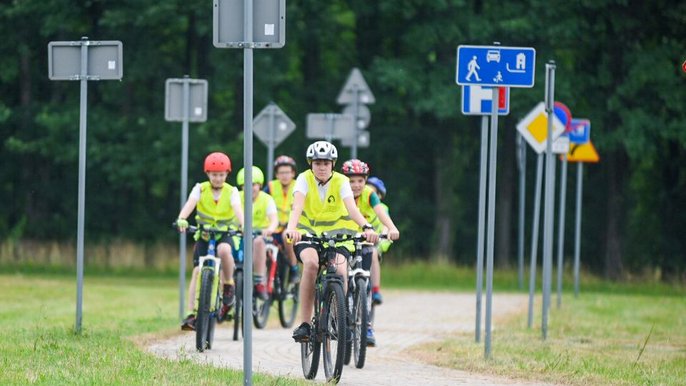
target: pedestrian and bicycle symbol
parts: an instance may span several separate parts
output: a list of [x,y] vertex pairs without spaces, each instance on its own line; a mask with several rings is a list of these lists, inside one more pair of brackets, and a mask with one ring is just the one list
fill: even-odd
[[471,46],[459,45],[457,51],[457,60],[456,83],[462,85],[500,86],[513,87],[533,87],[535,70],[535,49],[524,47],[478,46]]

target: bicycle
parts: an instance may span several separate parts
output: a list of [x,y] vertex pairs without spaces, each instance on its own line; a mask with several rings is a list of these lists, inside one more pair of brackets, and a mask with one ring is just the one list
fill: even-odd
[[320,354],[323,346],[323,365],[327,382],[338,382],[341,376],[347,343],[348,324],[346,320],[346,301],[344,293],[343,278],[336,273],[336,243],[352,240],[350,235],[329,235],[324,232],[321,236],[303,235],[300,241],[308,241],[319,245],[321,249],[319,256],[319,271],[315,283],[314,313],[310,338],[305,342],[301,342],[301,360],[304,375],[306,379],[314,379],[317,373]]
[[218,319],[218,314],[222,300],[222,295],[219,284],[219,280],[221,269],[221,259],[216,256],[216,237],[224,235],[233,236],[240,235],[242,232],[235,230],[223,230],[205,227],[189,226],[188,230],[192,232],[200,231],[208,233],[208,248],[207,255],[200,257],[198,266],[200,270],[196,286],[195,299],[196,320],[195,324],[196,338],[196,349],[200,352],[212,348],[215,326]]
[[293,325],[297,311],[299,302],[299,283],[287,283],[287,277],[289,270],[289,266],[284,255],[275,240],[271,237],[266,237],[266,253],[267,257],[266,262],[267,268],[266,289],[269,296],[267,300],[262,300],[254,297],[253,321],[256,328],[262,329],[266,326],[272,304],[276,301],[278,303],[279,317],[282,327],[289,328]]

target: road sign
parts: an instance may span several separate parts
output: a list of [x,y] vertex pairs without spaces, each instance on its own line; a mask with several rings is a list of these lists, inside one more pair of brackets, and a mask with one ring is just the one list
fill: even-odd
[[189,104],[188,117],[188,122],[205,122],[207,119],[207,96],[208,94],[207,81],[200,79],[176,78],[171,78],[166,80],[165,85],[165,121],[178,121],[182,122],[184,120],[183,91],[184,83],[188,81],[189,87],[189,93],[188,100]]
[[[517,124],[517,129],[520,133],[527,141],[534,151],[539,154],[544,152],[547,144],[548,124],[548,114],[546,113],[545,104],[541,102],[528,113],[526,117]],[[553,131],[552,135],[554,140],[562,134],[565,130],[564,126],[557,117],[553,113]]]
[[[253,133],[268,147],[273,140],[272,146],[276,147],[294,131],[296,126],[290,118],[274,103],[270,103],[253,119]],[[273,121],[270,120],[273,115]]]
[[308,138],[324,138],[328,140],[347,138],[352,138],[356,131],[355,128],[354,118],[352,115],[331,113],[312,113],[307,115],[307,127],[306,134]]
[[568,153],[567,154],[567,162],[582,162],[595,163],[599,162],[600,158],[598,153],[591,141],[589,141],[583,144],[572,144]]
[[[364,148],[368,148],[370,144],[370,132],[366,131],[357,131],[357,147]],[[349,137],[350,138],[341,138],[341,145],[345,147],[353,147],[353,139]]]
[[590,120],[586,119],[571,119],[571,129],[569,132],[569,138],[571,143],[576,144],[582,144],[586,143],[590,141],[590,137],[591,125]]
[[375,98],[361,73],[359,69],[353,68],[345,84],[337,97],[337,104],[353,104],[356,99],[359,103],[366,104],[371,104],[375,103]]
[[[366,128],[369,126],[371,119],[371,113],[368,107],[362,104],[358,104],[357,109],[357,117],[356,124],[358,129],[361,130]],[[355,116],[355,105],[348,105],[343,109],[342,113],[350,115]]]
[[246,42],[244,36],[244,0],[213,0],[213,45],[218,48],[245,48],[249,46],[253,48],[280,48],[285,45],[286,11],[285,0],[253,0],[253,42]]
[[80,80],[81,74],[81,46],[85,44],[88,48],[87,53],[87,61],[86,80],[118,80],[122,78],[123,74],[123,54],[122,43],[119,41],[91,41],[84,40],[80,41],[56,41],[48,43],[48,52],[49,80]]
[[[487,115],[491,113],[492,107],[492,87],[473,85],[471,86],[462,86],[462,113],[466,115]],[[499,87],[498,114],[501,115],[505,115],[509,114],[509,88],[505,87]]]
[[553,142],[552,150],[554,154],[564,154],[568,153],[570,146],[570,144],[569,137],[563,133],[563,134],[558,137]]
[[529,88],[534,86],[535,62],[535,49],[526,47],[482,46],[459,45],[457,49],[457,60],[456,83],[462,85],[501,86]]
[[565,127],[565,131],[567,132],[571,130],[571,125],[572,115],[570,109],[564,104],[560,102],[554,101],[554,113]]

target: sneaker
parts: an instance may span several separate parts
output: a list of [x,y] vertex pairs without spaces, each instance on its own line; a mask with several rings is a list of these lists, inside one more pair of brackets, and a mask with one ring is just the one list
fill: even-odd
[[299,266],[295,265],[291,267],[290,266],[290,270],[288,284],[294,284],[299,283],[300,279]]
[[263,283],[257,283],[259,284],[255,284],[254,288],[255,296],[260,299],[264,301],[268,300],[269,296],[266,287]]
[[372,295],[372,300],[374,305],[381,305],[383,302],[383,297],[381,293],[379,292],[374,292]]
[[186,331],[193,331],[195,330],[195,326],[196,318],[194,314],[190,313],[182,322],[181,326],[181,330]]
[[224,285],[223,290],[222,305],[217,316],[218,322],[220,323],[224,321],[228,318],[231,309],[235,302],[235,290],[234,285]]
[[303,322],[300,326],[293,331],[293,335],[292,336],[295,342],[299,343],[308,342],[310,337],[311,331],[311,326],[308,322]]
[[370,325],[367,330],[367,347],[376,347],[376,342],[373,329]]

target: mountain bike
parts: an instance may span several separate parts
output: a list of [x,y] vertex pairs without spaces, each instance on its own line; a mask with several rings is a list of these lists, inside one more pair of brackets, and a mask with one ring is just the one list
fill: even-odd
[[232,316],[233,322],[233,334],[232,339],[236,342],[239,338],[239,334],[243,337],[243,287],[244,275],[243,266],[244,260],[243,237],[241,237],[236,248],[231,250],[234,259],[235,267],[233,276],[235,288],[235,298],[234,311]]
[[195,297],[196,323],[195,321],[196,341],[196,349],[200,352],[212,348],[215,328],[222,299],[222,293],[220,289],[219,281],[221,269],[221,259],[216,256],[216,238],[224,235],[233,236],[240,235],[240,231],[234,230],[222,230],[214,228],[205,227],[189,226],[188,230],[192,232],[200,231],[208,233],[208,249],[207,255],[199,257],[199,273],[196,286]]
[[266,261],[267,269],[266,288],[269,296],[267,300],[262,300],[256,297],[254,299],[253,321],[256,328],[261,329],[265,327],[268,320],[271,307],[274,302],[278,302],[279,317],[282,327],[287,328],[292,326],[296,315],[299,302],[299,283],[288,283],[289,266],[285,257],[278,245],[272,237],[266,237],[266,253],[267,257]]
[[329,235],[324,232],[321,236],[303,235],[301,240],[316,244],[320,247],[319,260],[319,271],[315,283],[314,315],[312,321],[311,334],[307,342],[301,342],[301,360],[304,375],[306,379],[315,379],[318,369],[320,355],[323,347],[323,365],[327,382],[338,382],[341,376],[347,343],[347,338],[348,325],[346,319],[346,301],[344,293],[343,278],[336,273],[336,244],[345,241],[353,240],[350,235]]

